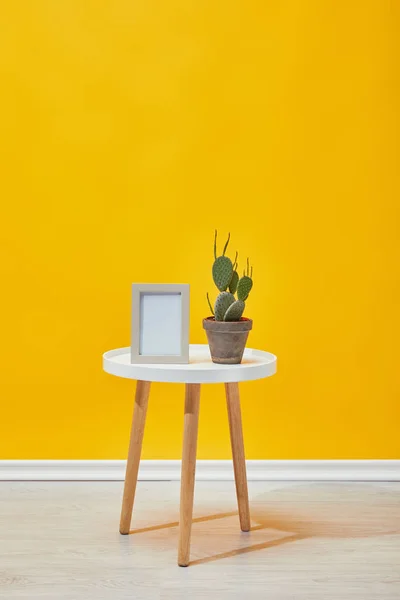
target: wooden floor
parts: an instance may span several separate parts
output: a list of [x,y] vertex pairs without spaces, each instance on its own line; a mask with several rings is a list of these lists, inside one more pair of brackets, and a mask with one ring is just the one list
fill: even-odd
[[191,566],[184,568],[177,567],[179,482],[139,482],[133,521],[136,531],[122,537],[118,532],[122,482],[0,482],[0,598],[10,600],[16,598],[86,600],[96,599],[247,600],[259,599],[278,600],[400,600],[400,483],[295,483],[249,482],[252,529],[249,533],[240,532],[233,482],[197,482],[195,494],[195,521],[192,532]]

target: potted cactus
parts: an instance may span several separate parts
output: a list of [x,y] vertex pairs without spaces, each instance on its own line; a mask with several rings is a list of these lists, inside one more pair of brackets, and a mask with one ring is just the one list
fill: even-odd
[[212,361],[219,364],[236,364],[241,363],[249,332],[252,328],[252,320],[242,316],[245,308],[245,304],[253,285],[252,275],[253,267],[250,268],[249,259],[247,259],[246,267],[243,272],[243,276],[239,277],[238,270],[238,252],[233,261],[225,255],[230,239],[229,234],[221,256],[217,256],[217,231],[215,231],[214,242],[214,261],[212,269],[212,274],[214,282],[220,292],[213,307],[207,292],[207,300],[213,316],[203,319],[203,325],[207,335]]

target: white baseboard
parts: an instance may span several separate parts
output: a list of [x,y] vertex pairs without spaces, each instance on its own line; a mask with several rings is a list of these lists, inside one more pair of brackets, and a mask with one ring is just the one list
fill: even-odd
[[[248,479],[252,481],[282,480],[339,481],[400,481],[400,460],[247,460]],[[120,481],[124,480],[126,460],[0,460],[0,480],[25,481],[29,480],[48,481],[78,480],[82,481]],[[180,479],[181,460],[143,460],[140,465],[139,480],[175,481]],[[233,469],[231,460],[197,460],[196,480],[222,481],[233,480]]]

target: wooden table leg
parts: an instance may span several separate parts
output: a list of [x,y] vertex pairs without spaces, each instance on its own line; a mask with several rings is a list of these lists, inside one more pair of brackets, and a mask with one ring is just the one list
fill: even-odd
[[225,386],[228,414],[233,462],[235,478],[236,490],[241,531],[250,531],[250,517],[247,482],[245,458],[243,436],[240,403],[239,388],[238,383],[226,383]]
[[195,477],[198,425],[199,414],[200,384],[186,384],[184,422],[184,429],[181,480],[180,513],[179,547],[178,556],[178,565],[184,567],[188,566],[190,555],[190,543],[192,519]]
[[137,381],[133,419],[132,423],[129,447],[126,470],[123,498],[119,530],[121,534],[128,534],[130,530],[132,513],[135,495],[142,445],[148,402],[151,382],[143,381]]

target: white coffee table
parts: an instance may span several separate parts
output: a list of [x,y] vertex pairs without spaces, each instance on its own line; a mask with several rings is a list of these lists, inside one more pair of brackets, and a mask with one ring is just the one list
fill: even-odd
[[103,356],[103,367],[106,372],[119,377],[137,380],[134,411],[127,463],[120,524],[120,534],[128,534],[130,529],[148,401],[151,382],[177,382],[186,384],[184,419],[184,429],[181,476],[180,523],[178,562],[179,566],[188,566],[189,562],[195,474],[200,392],[200,384],[224,383],[225,385],[239,516],[241,531],[250,531],[250,518],[244,448],[238,382],[253,380],[269,377],[276,372],[277,359],[272,353],[246,348],[241,365],[218,365],[211,362],[208,345],[190,345],[190,364],[130,364],[130,347],[108,351]]

